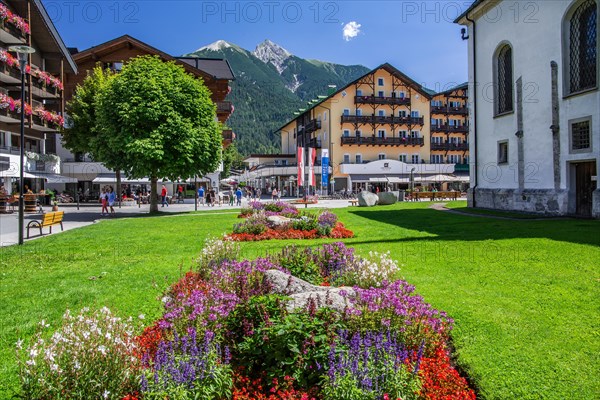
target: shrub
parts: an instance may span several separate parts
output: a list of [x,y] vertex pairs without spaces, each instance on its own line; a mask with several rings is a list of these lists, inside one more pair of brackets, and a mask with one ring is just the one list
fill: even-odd
[[414,293],[415,288],[404,281],[399,280],[391,283],[385,283],[382,288],[361,289],[355,286],[356,298],[349,299],[352,304],[346,311],[347,324],[350,330],[363,332],[371,330],[376,331],[383,329],[391,329],[398,333],[398,338],[410,349],[416,349],[422,342],[426,344],[426,355],[431,356],[438,344],[448,339],[448,335],[452,328],[453,320],[447,316],[445,312],[436,310],[429,304],[424,301],[423,297]]
[[206,239],[203,249],[197,261],[199,270],[208,269],[212,270],[216,266],[226,260],[234,260],[239,252],[239,245],[226,237],[221,238],[212,238]]
[[369,252],[367,257],[356,257],[352,262],[347,264],[340,277],[339,281],[345,285],[356,285],[362,287],[379,287],[387,281],[391,281],[399,270],[398,266],[395,261],[390,258],[390,253]]
[[267,216],[262,212],[258,213],[255,213],[249,216],[244,222],[234,225],[233,232],[237,234],[249,234],[258,235],[262,233],[267,229],[268,223]]
[[318,229],[318,223],[316,215],[306,213],[299,218],[292,220],[293,228],[297,230],[307,231],[314,230]]
[[337,216],[329,211],[325,210],[320,214],[317,219],[318,225],[318,231],[320,235],[324,236],[328,236],[336,225],[337,221]]
[[202,340],[197,340],[196,331],[191,327],[185,336],[175,335],[173,341],[164,341],[160,342],[154,359],[148,358],[144,360],[148,370],[141,376],[141,387],[144,399],[157,400],[170,399],[174,400],[201,399],[217,399],[228,398],[231,394],[232,383],[231,369],[229,365],[229,351],[227,347],[223,349],[214,339],[214,334],[210,331],[206,331]]
[[315,255],[310,248],[300,248],[296,246],[287,246],[278,254],[271,257],[272,262],[279,265],[283,268],[289,271],[291,275],[307,281],[318,286],[323,280],[321,273],[321,269],[317,262]]
[[343,283],[340,279],[347,265],[353,264],[355,258],[354,253],[354,249],[346,247],[344,243],[340,242],[336,242],[331,244],[325,244],[319,249],[315,251],[317,264],[319,265],[322,277],[327,277],[329,283],[336,285],[340,285]]
[[[107,307],[93,313],[84,308],[77,316],[72,316],[68,309],[64,315],[61,327],[48,339],[44,339],[41,330],[34,336],[33,341],[28,348],[22,348],[23,343],[18,341],[17,350],[20,378],[23,398],[30,399],[79,398],[95,398],[120,399],[138,388],[137,370],[140,364],[138,358],[133,355],[136,349],[131,322],[122,320],[113,315]],[[41,321],[42,329],[49,326]]]
[[331,346],[328,358],[327,373],[323,386],[323,399],[368,400],[380,400],[385,394],[395,399],[415,399],[420,383],[418,376],[419,364],[422,354],[422,346],[412,363],[409,352],[398,338],[388,330],[384,333],[380,332],[367,332],[363,335],[355,332],[351,337],[347,331],[341,331],[337,341]]

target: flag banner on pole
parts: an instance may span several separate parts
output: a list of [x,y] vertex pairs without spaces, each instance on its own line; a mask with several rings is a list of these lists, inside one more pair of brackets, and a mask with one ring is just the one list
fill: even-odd
[[328,182],[329,156],[328,149],[322,149],[321,154],[321,159],[322,169],[321,176],[322,180],[321,184],[323,188],[324,187],[327,188]]
[[309,148],[309,183],[308,181],[309,186],[316,186],[316,184],[314,166],[316,159],[316,148]]
[[304,185],[304,148],[302,147],[298,147],[297,150],[298,170],[298,174],[297,181],[298,187],[300,187]]

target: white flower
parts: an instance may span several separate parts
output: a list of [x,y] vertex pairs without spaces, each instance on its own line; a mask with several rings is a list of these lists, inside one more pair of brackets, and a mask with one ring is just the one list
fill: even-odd
[[27,360],[26,363],[28,366],[35,366],[36,364],[35,360],[31,359],[29,360]]
[[144,320],[145,319],[145,315],[143,314],[141,314],[137,317],[141,320]]
[[38,351],[35,347],[31,349],[29,354],[32,359],[36,357],[37,357],[38,353]]
[[17,349],[21,350],[22,349],[23,341],[24,340],[20,339],[16,342],[16,345]]
[[112,337],[111,333],[109,332],[108,331],[105,335],[106,338],[110,340]]
[[102,345],[101,344],[98,348],[99,351],[104,355],[106,355],[106,347]]
[[78,360],[75,360],[73,368],[77,370],[81,368],[81,366]]
[[110,393],[108,390],[105,390],[103,394],[103,398],[106,399],[108,399],[108,397]]

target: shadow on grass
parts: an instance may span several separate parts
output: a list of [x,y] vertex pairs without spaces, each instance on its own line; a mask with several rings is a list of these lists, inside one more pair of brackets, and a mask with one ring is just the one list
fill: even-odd
[[[477,216],[461,215],[430,209],[371,209],[365,210],[348,211],[350,214],[381,223],[391,225],[410,230],[424,232],[433,236],[422,237],[410,235],[404,238],[385,240],[380,240],[376,242],[395,242],[427,240],[453,241],[451,240],[468,241],[494,240],[522,238],[545,238],[553,240],[581,244],[600,246],[600,221],[568,219],[536,220],[518,220],[488,219]],[[372,242],[368,240],[364,243]]]

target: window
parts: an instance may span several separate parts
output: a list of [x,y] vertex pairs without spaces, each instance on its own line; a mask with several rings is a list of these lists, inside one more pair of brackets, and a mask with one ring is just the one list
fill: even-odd
[[591,132],[590,119],[574,121],[570,124],[571,150],[575,152],[579,150],[591,150]]
[[418,164],[419,162],[419,155],[417,154],[413,154],[411,157],[411,163],[414,164]]
[[386,154],[384,153],[379,153],[378,155],[378,159],[381,160],[385,160],[386,158]]
[[355,136],[358,138],[361,137],[361,130],[356,130],[355,132]]
[[385,132],[386,134],[385,130],[378,130],[378,134],[377,134],[379,138],[385,138]]
[[500,141],[502,142],[498,142],[498,164],[503,164],[508,163],[508,141]]
[[355,156],[355,160],[356,164],[362,164],[362,155],[360,154],[356,154]]
[[358,116],[362,116],[362,110],[360,109],[356,109],[356,115]]
[[434,164],[439,164],[443,163],[443,156],[441,155],[431,155],[430,158],[430,162]]
[[513,77],[512,54],[512,48],[508,45],[504,45],[498,53],[496,60],[495,82],[496,98],[496,114],[501,114],[513,111]]
[[378,97],[385,97],[385,95],[384,91],[378,91]]
[[403,138],[406,138],[407,136],[407,132],[408,131],[403,130],[399,131],[399,136]]
[[432,137],[431,139],[432,143],[434,143],[441,144],[442,142],[442,137]]
[[420,117],[419,116],[419,111],[411,111],[411,117],[416,118]]
[[356,92],[356,96],[363,96],[362,91],[361,89],[357,89]]
[[401,118],[405,118],[406,116],[407,115],[405,110],[401,110],[398,112],[398,116]]
[[324,111],[323,116],[323,120],[326,121],[327,121],[327,111]]
[[349,116],[350,114],[350,110],[348,109],[344,109],[343,111],[343,115],[345,116]]
[[420,131],[411,131],[411,138],[419,138],[420,136]]
[[569,92],[572,93],[596,87],[597,83],[597,7],[596,0],[586,0],[579,4],[575,9],[568,22],[568,43],[569,49],[568,53],[569,85]]
[[402,162],[406,163],[407,161],[407,156],[406,154],[403,154],[399,155],[399,161]]
[[343,157],[343,163],[345,164],[349,164],[350,162],[350,155],[348,154],[344,154]]
[[378,78],[378,86],[384,86],[384,79],[382,78]]
[[431,121],[432,126],[437,127],[443,125],[443,119],[439,118],[432,118]]
[[385,110],[378,110],[378,116],[382,116],[381,117],[385,116]]
[[346,129],[343,132],[343,137],[349,137],[350,135],[350,131]]
[[401,99],[405,98],[405,92],[401,91],[400,93],[399,91],[399,96]]
[[288,164],[288,160],[284,160],[286,159],[282,160],[281,161],[282,166],[287,166]]

